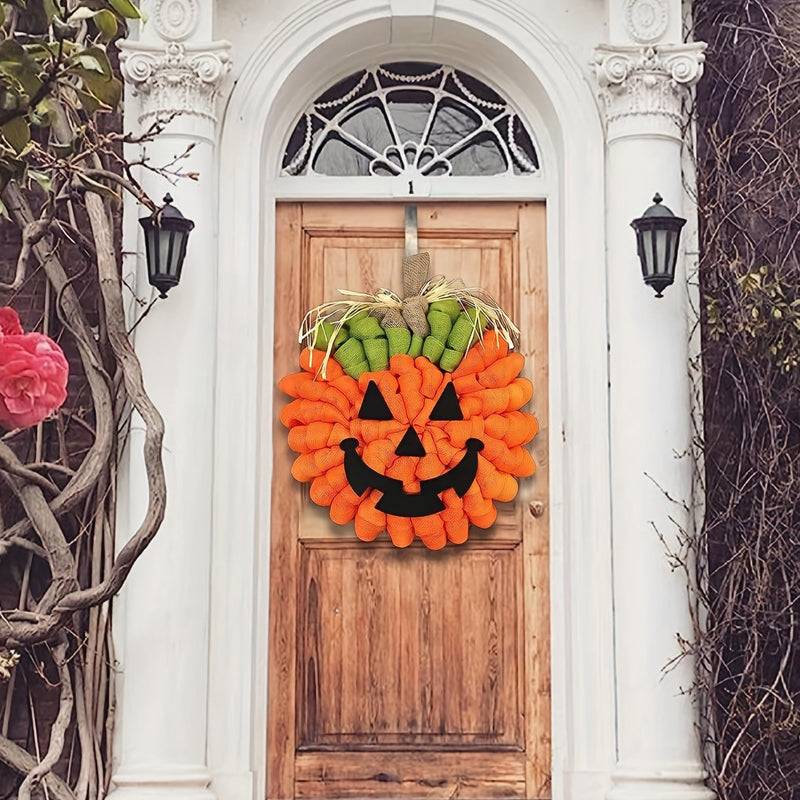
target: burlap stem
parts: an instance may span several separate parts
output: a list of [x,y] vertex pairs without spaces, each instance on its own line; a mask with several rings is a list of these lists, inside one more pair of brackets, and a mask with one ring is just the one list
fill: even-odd
[[[404,292],[401,311],[403,319],[412,332],[424,338],[429,335],[430,329],[426,316],[428,308],[428,300],[420,295],[427,281],[430,267],[430,257],[427,251],[404,258],[403,262],[402,277]],[[386,325],[386,317],[383,324]]]

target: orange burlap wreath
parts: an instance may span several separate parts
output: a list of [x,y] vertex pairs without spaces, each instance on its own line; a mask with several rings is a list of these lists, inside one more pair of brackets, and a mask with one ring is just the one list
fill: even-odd
[[354,379],[332,358],[322,371],[325,349],[306,349],[299,360],[302,371],[281,379],[280,389],[295,399],[281,410],[281,421],[289,430],[289,445],[298,455],[291,472],[298,481],[311,482],[310,497],[319,506],[329,507],[332,521],[342,525],[353,521],[357,537],[370,542],[386,530],[394,545],[405,548],[417,537],[430,549],[441,549],[448,541],[457,544],[467,541],[469,524],[488,529],[496,519],[495,501],[511,501],[518,491],[517,478],[531,475],[536,467],[525,446],[539,428],[533,416],[520,410],[532,398],[531,382],[519,376],[525,361],[490,327],[466,352],[458,366],[449,373],[423,355],[394,354],[389,358],[387,368],[363,372]]

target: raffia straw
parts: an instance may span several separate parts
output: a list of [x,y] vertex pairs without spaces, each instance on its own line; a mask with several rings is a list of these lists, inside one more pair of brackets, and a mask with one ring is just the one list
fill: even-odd
[[[327,364],[333,353],[333,345],[336,338],[349,319],[363,311],[369,312],[401,307],[401,299],[390,290],[380,289],[373,294],[342,289],[338,289],[340,294],[359,299],[331,301],[311,309],[305,316],[300,326],[299,342],[310,349],[323,322],[327,322],[334,325],[333,333],[328,342],[323,360],[316,375],[327,378]],[[309,366],[313,363],[309,357]]]
[[[478,288],[466,287],[460,279],[449,280],[441,276],[435,276],[423,288],[422,293],[430,303],[442,300],[456,299],[464,312],[470,308],[476,308],[483,313],[498,335],[504,339],[512,349],[519,346],[520,331],[507,314],[490,295]],[[477,324],[473,323],[473,327],[478,334]]]
[[[363,311],[371,312],[383,312],[402,309],[402,301],[395,292],[382,288],[373,293],[339,289],[339,293],[349,298],[325,303],[312,309],[305,315],[300,328],[299,341],[310,349],[317,336],[323,322],[332,324],[334,328],[327,345],[317,376],[327,378],[327,364],[333,353],[334,341],[349,319]],[[474,307],[486,317],[496,336],[504,339],[512,349],[518,346],[520,332],[518,328],[492,297],[479,289],[466,287],[460,279],[447,279],[441,276],[437,276],[426,282],[420,294],[430,303],[454,298],[464,311]],[[481,332],[478,328],[477,320],[473,320],[473,328],[477,341],[483,346]],[[309,366],[313,363],[309,357]]]

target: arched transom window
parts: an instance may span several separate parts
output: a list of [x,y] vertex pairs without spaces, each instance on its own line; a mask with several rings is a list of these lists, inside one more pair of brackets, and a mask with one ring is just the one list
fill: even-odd
[[284,175],[377,176],[398,176],[411,180],[423,176],[528,175],[539,171],[539,161],[532,135],[509,102],[483,82],[456,68],[431,63],[403,62],[370,67],[346,77],[325,91],[306,109],[291,134],[282,164]]

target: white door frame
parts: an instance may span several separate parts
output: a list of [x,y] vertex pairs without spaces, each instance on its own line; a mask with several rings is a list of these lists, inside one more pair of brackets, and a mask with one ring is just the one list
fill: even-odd
[[300,111],[329,84],[366,64],[416,58],[459,66],[494,86],[520,111],[537,137],[542,173],[529,177],[432,181],[430,200],[449,198],[543,200],[547,203],[550,362],[551,596],[553,799],[600,798],[606,791],[615,758],[606,295],[604,137],[596,102],[585,75],[541,21],[502,0],[436,0],[430,43],[392,40],[391,10],[384,0],[308,0],[271,33],[240,76],[226,109],[220,145],[220,195],[213,537],[209,663],[208,764],[217,796],[224,800],[264,797],[269,604],[269,530],[274,380],[271,342],[275,260],[275,204],[280,200],[339,198],[398,200],[393,181],[380,179],[288,178],[278,176],[285,140]]

